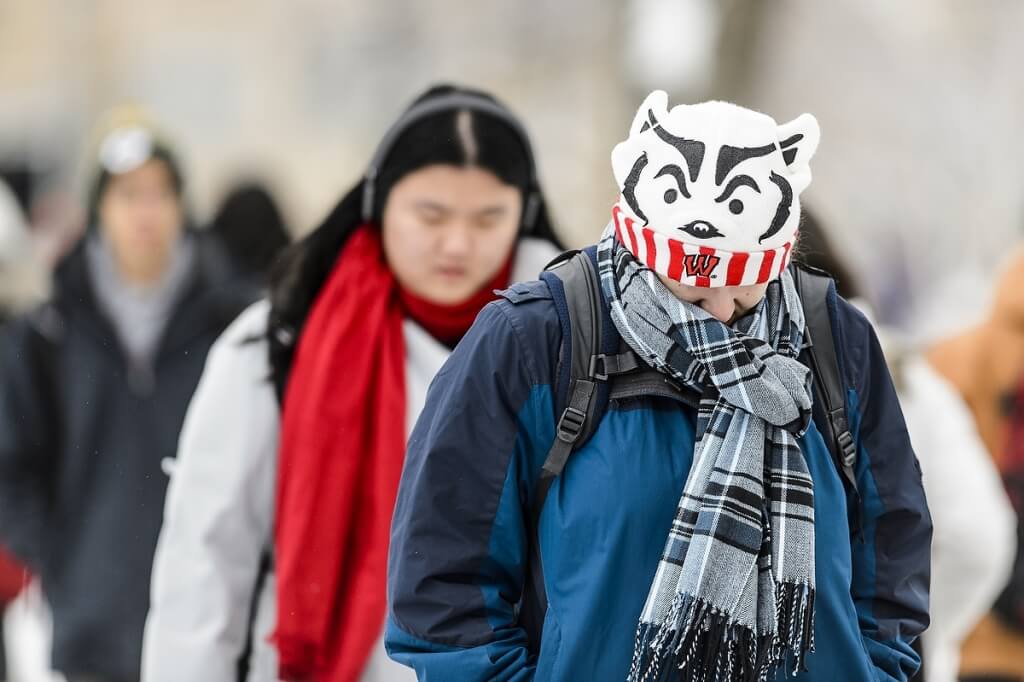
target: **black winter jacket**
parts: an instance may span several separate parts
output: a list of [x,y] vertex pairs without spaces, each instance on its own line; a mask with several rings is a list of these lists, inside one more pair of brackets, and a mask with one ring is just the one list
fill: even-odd
[[160,341],[152,377],[132,373],[112,327],[92,296],[83,244],[58,269],[52,301],[7,325],[0,348],[0,542],[38,573],[54,614],[53,666],[62,673],[128,682],[139,678],[143,627],[148,607],[151,564],[161,522],[167,478],[161,461],[174,456],[185,412],[212,342],[256,294],[231,273],[226,257],[210,241],[200,238],[190,282],[175,308]]

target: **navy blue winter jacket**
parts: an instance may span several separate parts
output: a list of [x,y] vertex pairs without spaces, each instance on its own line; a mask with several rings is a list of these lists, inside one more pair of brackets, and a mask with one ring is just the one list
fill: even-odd
[[[410,442],[393,523],[386,643],[391,657],[416,669],[420,680],[625,680],[631,660],[636,627],[693,459],[695,409],[665,396],[612,401],[592,439],[569,459],[566,469],[551,488],[538,525],[540,553],[549,605],[541,632],[527,632],[517,617],[529,569],[531,503],[540,467],[555,436],[554,380],[563,332],[547,284],[518,285],[485,309],[435,379]],[[832,293],[829,303],[858,454],[856,471],[861,504],[848,515],[848,493],[820,432],[813,425],[800,443],[815,484],[816,648],[799,679],[826,682],[909,679],[921,663],[909,644],[927,625],[931,523],[916,461],[894,389],[873,329],[861,313]],[[859,530],[851,532],[851,517],[859,517]],[[540,640],[538,653],[528,644]]]
[[240,284],[219,248],[204,238],[199,242],[194,272],[165,329],[148,384],[133,374],[112,326],[93,295],[83,248],[76,249],[58,269],[53,299],[34,312],[9,322],[0,344],[0,542],[38,574],[53,614],[52,666],[69,677],[123,681],[139,680],[143,627],[149,603],[150,570],[162,516],[167,477],[160,462],[175,455],[179,431],[210,346],[252,297],[253,287]]

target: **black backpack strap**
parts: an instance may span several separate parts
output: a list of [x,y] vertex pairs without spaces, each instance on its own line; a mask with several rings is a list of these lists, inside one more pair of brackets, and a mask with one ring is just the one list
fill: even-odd
[[[606,381],[609,376],[638,367],[635,357],[631,362],[628,356],[602,354],[600,347],[604,334],[605,317],[600,290],[600,282],[593,260],[585,252],[578,252],[570,257],[555,261],[549,272],[560,280],[564,296],[564,313],[568,319],[569,338],[564,338],[559,364],[568,363],[569,376],[565,403],[556,426],[556,437],[543,464],[534,494],[531,515],[534,527],[536,527],[549,490],[553,482],[562,472],[572,452],[590,438],[598,420],[594,418],[601,409],[600,401],[595,399],[599,382]],[[565,370],[562,366],[557,374]]]
[[803,304],[809,353],[809,364],[813,374],[815,390],[825,418],[819,426],[824,427],[826,442],[848,489],[858,499],[859,495],[855,471],[857,452],[856,445],[851,432],[846,405],[846,397],[837,355],[828,302],[832,281],[826,274],[796,265],[792,270],[797,290]]
[[[608,337],[605,332],[609,323],[600,290],[600,282],[596,265],[590,253],[577,251],[564,254],[551,263],[542,275],[548,283],[562,322],[563,336],[556,381],[561,390],[557,392],[556,409],[562,408],[556,427],[556,436],[547,454],[534,490],[530,514],[532,541],[530,556],[530,584],[526,591],[532,597],[524,602],[520,618],[527,632],[540,634],[547,607],[539,549],[539,519],[554,479],[561,475],[571,454],[585,444],[599,423],[608,399],[607,381],[611,377],[630,372],[640,367],[640,360],[631,352],[603,352],[602,346]],[[557,286],[552,286],[551,278],[558,279]]]

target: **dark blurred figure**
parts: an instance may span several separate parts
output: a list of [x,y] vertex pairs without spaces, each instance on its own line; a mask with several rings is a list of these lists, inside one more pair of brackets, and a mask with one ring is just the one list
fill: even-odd
[[[33,304],[42,291],[43,277],[37,262],[20,202],[4,182],[0,179],[0,329],[7,320]],[[8,605],[17,597],[27,580],[27,570],[0,547],[0,680],[7,679],[3,619],[3,615]],[[0,336],[0,351],[4,339]]]
[[270,192],[261,182],[248,182],[239,185],[227,194],[211,224],[211,232],[218,237],[239,269],[260,283],[264,282],[271,266],[279,253],[290,243],[290,236],[278,206]]
[[836,256],[837,252],[830,241],[815,214],[807,206],[803,206],[797,246],[795,256],[801,262],[829,273],[834,279],[838,293],[847,300],[859,299],[863,294],[860,285],[852,271]]
[[164,460],[174,456],[183,417],[211,344],[250,299],[216,245],[187,227],[181,170],[170,147],[149,127],[135,120],[115,126],[101,141],[88,209],[89,232],[58,266],[51,300],[9,323],[0,354],[0,542],[37,575],[53,612],[53,667],[72,681],[130,682],[139,678],[143,626],[148,607],[152,556],[161,523],[165,488]]

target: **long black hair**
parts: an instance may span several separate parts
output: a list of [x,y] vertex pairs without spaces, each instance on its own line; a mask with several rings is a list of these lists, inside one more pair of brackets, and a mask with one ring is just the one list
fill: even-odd
[[[530,192],[537,193],[537,210],[529,231],[530,236],[546,240],[561,248],[550,222],[540,189],[535,186],[535,175],[528,140],[499,118],[456,106],[414,121],[396,138],[380,164],[375,182],[371,221],[379,225],[389,191],[406,174],[433,164],[470,165],[488,170],[505,183],[520,188],[525,200]],[[297,341],[315,299],[348,239],[363,222],[364,178],[348,191],[317,229],[284,252],[271,274],[269,298],[271,307],[267,332],[272,379],[279,395],[283,395]],[[499,106],[504,106],[488,93],[449,85],[431,87],[410,105],[410,109],[426,101],[457,94],[472,96]]]

